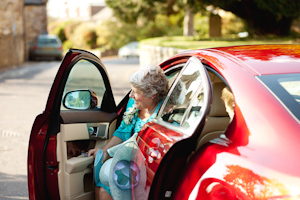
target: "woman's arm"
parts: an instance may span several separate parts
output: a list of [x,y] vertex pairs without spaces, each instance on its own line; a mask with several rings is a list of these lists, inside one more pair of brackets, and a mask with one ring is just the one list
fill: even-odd
[[[102,148],[103,152],[103,161],[105,161],[106,160],[108,156],[107,152],[107,148],[108,150],[109,148],[119,144],[123,142],[123,140],[115,136],[113,136],[109,142]],[[95,157],[99,149],[97,148],[93,149],[92,149],[88,151],[88,156],[94,155],[94,157]]]
[[109,142],[102,148],[103,151],[107,151],[107,149],[108,149],[123,142],[124,141],[120,138],[115,136],[113,136]]

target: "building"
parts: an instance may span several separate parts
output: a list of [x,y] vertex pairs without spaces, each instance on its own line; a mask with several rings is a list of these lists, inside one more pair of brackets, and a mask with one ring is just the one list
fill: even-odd
[[105,8],[105,2],[100,0],[96,1],[90,1],[70,0],[63,0],[56,4],[59,5],[55,10],[56,12],[56,16],[58,19],[65,20],[74,20],[87,21],[91,20],[93,16],[104,8]]
[[29,47],[31,43],[38,35],[47,31],[47,13],[46,8],[47,0],[1,0],[0,5],[0,53],[0,70],[17,66],[23,63],[28,57],[29,51]]
[[29,49],[31,44],[39,34],[47,33],[47,11],[46,7],[47,3],[48,0],[24,0],[24,26],[25,52],[25,60],[28,60],[29,56]]

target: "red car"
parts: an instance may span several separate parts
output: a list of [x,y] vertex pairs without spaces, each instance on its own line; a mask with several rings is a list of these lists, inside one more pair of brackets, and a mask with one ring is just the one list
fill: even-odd
[[[300,199],[300,164],[297,160],[300,138],[300,45],[254,45],[252,46],[239,46],[187,51],[173,56],[160,64],[168,77],[170,84],[169,92],[162,105],[156,119],[145,125],[139,133],[128,160],[135,165],[130,172],[127,188],[118,187],[123,199],[215,199],[267,199],[271,200]],[[104,146],[120,122],[129,97],[125,96],[119,105],[115,105],[108,77],[101,61],[91,53],[80,50],[69,50],[60,67],[51,90],[45,111],[36,118],[31,133],[28,155],[28,186],[30,199],[94,199],[93,157],[86,157],[85,153],[91,148]],[[222,89],[227,86],[234,95],[234,117],[230,120],[221,97]],[[117,199],[118,194],[112,192],[113,197]]]

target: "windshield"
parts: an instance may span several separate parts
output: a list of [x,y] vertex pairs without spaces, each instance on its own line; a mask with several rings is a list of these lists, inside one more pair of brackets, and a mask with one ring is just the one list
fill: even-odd
[[294,115],[300,120],[300,74],[279,74],[275,75],[267,75],[259,77],[259,79],[265,83],[267,87],[271,90]]

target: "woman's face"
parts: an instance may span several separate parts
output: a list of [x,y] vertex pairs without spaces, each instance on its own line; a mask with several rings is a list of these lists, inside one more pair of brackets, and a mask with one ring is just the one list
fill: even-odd
[[147,109],[149,110],[152,109],[154,104],[155,104],[153,100],[155,98],[153,97],[147,98],[143,95],[142,91],[141,91],[136,88],[132,86],[131,85],[131,89],[132,89],[130,94],[129,97],[134,99],[135,104],[136,108],[140,110]]

